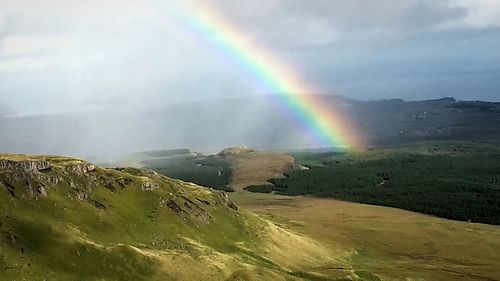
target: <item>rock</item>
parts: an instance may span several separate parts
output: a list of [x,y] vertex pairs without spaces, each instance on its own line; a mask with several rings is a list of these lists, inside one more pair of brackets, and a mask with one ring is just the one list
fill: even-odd
[[79,162],[77,163],[68,165],[66,168],[67,171],[74,174],[81,175],[87,174],[96,170],[96,166],[92,164],[85,162]]
[[47,176],[46,178],[49,183],[55,185],[59,184],[62,180],[62,178],[56,175],[52,176],[51,174],[51,176]]
[[52,166],[47,162],[42,160],[36,161],[15,161],[4,159],[0,159],[0,169],[20,171],[31,173],[38,173],[42,171],[52,170]]
[[239,209],[232,201],[230,201],[226,193],[222,191],[220,191],[219,194],[222,199],[223,203],[228,207],[236,211]]
[[230,208],[236,211],[238,211],[238,209],[239,209],[237,205],[235,205],[232,201],[228,201],[226,205]]
[[6,170],[10,170],[15,166],[16,162],[4,159],[0,159],[0,169]]
[[17,198],[15,191],[15,187],[6,182],[4,182],[0,181],[0,187],[4,187],[7,191],[12,197]]
[[117,191],[116,190],[113,184],[113,182],[109,181],[107,182],[106,182],[102,185],[104,185],[104,187],[113,192]]
[[195,199],[202,203],[206,205],[210,205],[210,201],[209,203],[208,201],[198,198]]
[[180,207],[175,201],[166,199],[161,202],[162,205],[164,205],[173,211],[176,215],[185,220],[189,220],[189,214]]
[[97,209],[101,209],[102,210],[106,209],[106,206],[104,204],[93,199],[89,199],[89,200]]
[[77,190],[75,193],[77,199],[82,201],[88,198],[88,195],[85,193],[81,191]]
[[42,185],[41,185],[37,188],[37,192],[43,197],[45,197],[49,194],[47,194],[47,189]]
[[154,190],[159,188],[158,184],[154,183],[153,181],[147,180],[141,184],[141,189],[145,191],[149,191]]

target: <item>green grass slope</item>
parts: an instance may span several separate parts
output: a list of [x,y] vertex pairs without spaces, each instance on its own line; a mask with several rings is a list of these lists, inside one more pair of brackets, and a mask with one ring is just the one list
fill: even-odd
[[[307,280],[335,280],[339,278],[354,277],[344,253],[334,251],[305,236],[294,234],[248,212],[239,210],[223,193],[165,177],[151,171],[132,168],[104,169],[78,159],[50,156],[0,155],[0,280],[301,280],[308,276]],[[335,274],[325,274],[322,268],[333,267],[340,268]]]

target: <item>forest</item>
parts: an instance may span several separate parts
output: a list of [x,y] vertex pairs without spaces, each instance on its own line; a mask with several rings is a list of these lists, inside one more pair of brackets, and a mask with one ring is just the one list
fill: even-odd
[[308,170],[290,172],[286,178],[269,180],[272,185],[264,186],[251,186],[246,189],[253,192],[271,192],[284,195],[304,195],[337,199],[399,208],[456,220],[486,223],[500,225],[500,147],[497,143],[471,142],[459,142],[455,143],[426,143],[407,147],[375,149],[363,152],[294,153],[300,164],[307,166]]

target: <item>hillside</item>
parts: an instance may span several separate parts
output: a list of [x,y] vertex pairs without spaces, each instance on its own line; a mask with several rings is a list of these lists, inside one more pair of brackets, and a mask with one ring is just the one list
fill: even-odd
[[[348,252],[333,250],[305,236],[292,233],[237,207],[223,193],[165,177],[151,171],[131,168],[104,169],[81,160],[54,156],[34,156],[1,154],[0,162],[0,279],[5,280],[223,280],[301,280],[300,276],[307,276],[327,280],[337,280],[333,277],[357,277],[348,261]],[[339,268],[333,272],[325,270],[330,267]]]

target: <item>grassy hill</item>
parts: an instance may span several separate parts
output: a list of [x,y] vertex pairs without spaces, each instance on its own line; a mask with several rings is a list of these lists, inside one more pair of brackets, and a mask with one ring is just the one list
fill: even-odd
[[[311,276],[320,280],[335,280],[355,275],[345,257],[346,253],[333,250],[308,237],[290,232],[237,207],[223,193],[165,177],[149,170],[130,168],[104,169],[79,159],[51,156],[33,156],[2,154],[0,158],[0,280],[302,280],[301,276]],[[334,274],[327,273],[321,268],[331,266],[342,268]]]

